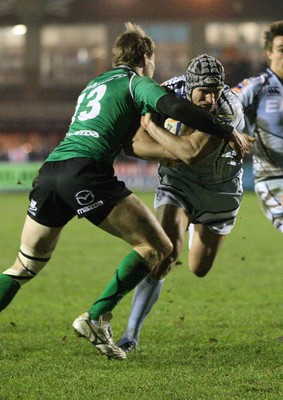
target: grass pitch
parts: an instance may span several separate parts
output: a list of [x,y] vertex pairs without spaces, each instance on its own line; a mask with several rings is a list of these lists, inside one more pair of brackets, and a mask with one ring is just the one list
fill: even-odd
[[[198,278],[188,272],[186,262],[187,252],[186,248],[181,256],[182,265],[175,268],[167,278],[160,299],[145,324],[141,336],[141,345],[138,351],[130,355],[126,362],[110,361],[101,355],[86,341],[75,336],[71,327],[74,318],[87,309],[109,280],[122,257],[131,249],[119,239],[111,237],[83,220],[73,220],[64,230],[56,252],[49,264],[36,279],[21,289],[9,308],[0,314],[0,400],[78,400],[83,399],[118,400],[122,399],[131,400],[283,400],[283,369],[282,365],[283,341],[283,257],[282,236],[264,217],[254,194],[246,193],[244,198],[235,229],[227,238],[212,270],[205,278]],[[1,241],[0,264],[2,270],[6,269],[16,257],[21,229],[28,203],[27,194],[0,194],[1,222],[0,235]],[[131,293],[115,308],[112,326],[117,340],[125,327],[131,304]],[[153,194],[137,194],[151,207]]]

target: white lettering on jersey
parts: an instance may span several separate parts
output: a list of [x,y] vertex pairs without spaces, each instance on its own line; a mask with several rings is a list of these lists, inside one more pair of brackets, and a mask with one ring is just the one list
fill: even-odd
[[97,138],[99,137],[99,133],[95,131],[87,130],[80,130],[75,132],[71,133],[73,132],[68,132],[66,135],[66,137],[73,136],[73,135],[82,136],[89,136]]
[[280,102],[274,99],[269,99],[271,100],[266,100],[265,107],[265,112],[268,113],[279,112],[283,110],[283,100]]

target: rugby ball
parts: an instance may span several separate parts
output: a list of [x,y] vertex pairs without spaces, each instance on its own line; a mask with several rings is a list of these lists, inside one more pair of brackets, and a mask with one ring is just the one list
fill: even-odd
[[167,118],[164,123],[164,127],[173,134],[178,135],[179,135],[181,128],[183,124],[179,121],[177,121],[173,119]]

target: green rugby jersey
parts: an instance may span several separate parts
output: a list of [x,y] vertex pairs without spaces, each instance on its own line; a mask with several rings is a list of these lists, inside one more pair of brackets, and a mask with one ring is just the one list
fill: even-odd
[[121,66],[105,73],[97,77],[90,82],[82,92],[78,98],[76,108],[68,131],[64,139],[53,151],[49,156],[46,161],[55,161],[66,160],[72,158],[84,157],[112,164],[115,158],[120,151],[126,137],[135,133],[140,123],[140,115],[148,111],[157,111],[156,105],[159,99],[163,96],[167,94],[166,90],[153,80],[147,77],[141,77],[126,66]]

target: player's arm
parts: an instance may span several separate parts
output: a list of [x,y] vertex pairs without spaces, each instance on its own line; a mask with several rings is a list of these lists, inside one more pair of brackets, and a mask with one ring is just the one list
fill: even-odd
[[246,133],[241,133],[242,136],[245,140],[247,144],[246,143],[246,148],[245,153],[247,154],[251,154],[253,151],[253,146],[257,139],[255,138],[257,137],[253,137]]
[[159,99],[157,104],[157,108],[161,113],[181,122],[186,125],[217,137],[223,138],[237,154],[239,158],[243,157],[247,149],[245,140],[238,131],[231,126],[219,123],[219,121],[215,120],[212,114],[189,101],[178,98],[171,94],[167,94]]
[[147,160],[158,161],[162,162],[163,161],[177,161],[176,157],[172,153],[168,151],[163,147],[148,134],[142,126],[140,127],[133,137],[129,137],[124,143],[123,149],[126,155],[136,157]]
[[219,121],[215,120],[213,115],[204,109],[198,106],[187,100],[181,99],[183,98],[178,98],[172,94],[167,94],[159,99],[157,104],[157,108],[160,113],[168,116],[178,121],[180,121],[185,125],[220,138],[227,140],[229,139],[233,131],[233,127],[223,124],[219,124]]
[[183,125],[182,129],[178,136],[171,133],[166,129],[159,126],[152,120],[150,114],[146,114],[142,119],[143,126],[154,140],[167,150],[171,152],[176,158],[181,160],[187,164],[192,164],[204,159],[214,151],[222,141],[224,143],[223,139],[213,137]]
[[236,86],[232,88],[232,91],[235,92],[239,99],[242,105],[245,112],[253,105],[255,101],[257,96],[257,92],[259,92],[262,87],[262,82],[259,76],[252,79],[250,78],[245,79],[237,84]]

